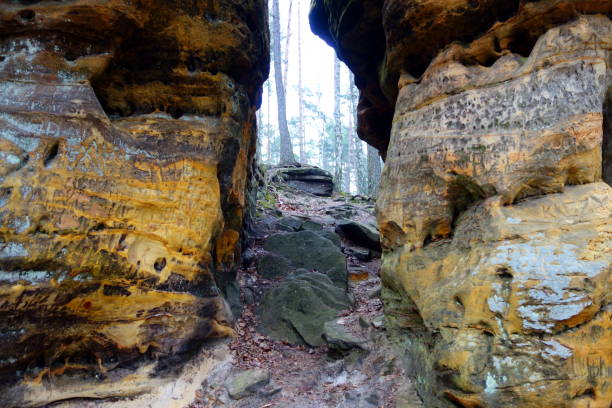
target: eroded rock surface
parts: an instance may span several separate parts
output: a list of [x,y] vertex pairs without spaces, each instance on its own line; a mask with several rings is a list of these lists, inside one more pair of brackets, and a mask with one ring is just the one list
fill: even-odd
[[612,65],[612,3],[599,1],[421,1],[417,0],[353,1],[316,0],[311,17],[312,27],[331,43],[355,73],[360,92],[360,136],[374,145],[388,145],[377,207],[383,250],[383,294],[388,329],[398,344],[407,370],[413,374],[426,407],[609,407],[612,400],[610,377],[612,362],[610,312],[612,191],[609,184],[610,164],[609,106]]
[[9,1],[0,3],[0,220],[0,378],[5,406],[29,406],[70,398],[100,398],[141,393],[150,375],[161,376],[204,340],[234,333],[223,293],[227,281],[231,280],[245,205],[245,188],[255,144],[254,113],[262,80],[267,74],[266,6],[264,1],[111,1],[79,0],[64,2]]
[[355,74],[355,84],[360,90],[360,100],[358,108],[358,133],[361,138],[378,149],[384,158],[388,149],[398,91],[405,84],[419,80],[434,58],[451,43],[459,42],[467,46],[456,46],[452,58],[468,66],[490,66],[504,54],[515,53],[527,57],[537,39],[550,28],[567,22],[582,14],[610,13],[610,3],[605,0],[452,0],[315,0],[312,4],[310,19],[312,30],[335,48],[340,59],[344,61]]
[[[568,187],[564,193],[549,195],[505,208],[496,196],[462,214],[452,240],[436,242],[414,252],[406,248],[386,254],[383,267],[387,289],[383,290],[388,318],[395,326],[398,334],[405,339],[413,369],[423,380],[424,395],[440,395],[466,406],[541,406],[578,407],[588,402],[593,406],[604,407],[611,401],[608,370],[611,364],[609,287],[612,276],[610,187],[604,183]],[[404,338],[400,331],[408,329],[411,333]]]
[[[612,38],[610,20],[602,16],[591,16],[550,30],[540,39],[528,59],[515,54],[504,55],[490,67],[467,67],[457,62],[441,63],[453,50],[453,45],[437,58],[419,83],[404,86],[400,91],[387,163],[387,171],[382,183],[378,204],[381,209],[379,220],[383,230],[399,226],[404,232],[406,241],[419,248],[427,240],[449,236],[457,216],[471,204],[490,196],[500,195],[506,205],[529,196],[562,191],[564,185],[590,183],[602,179],[602,127],[605,96],[608,89]],[[402,211],[411,214],[410,218],[403,217]]]

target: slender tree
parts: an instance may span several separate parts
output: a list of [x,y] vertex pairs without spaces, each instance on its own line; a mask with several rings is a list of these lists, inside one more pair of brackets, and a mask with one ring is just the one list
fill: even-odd
[[320,130],[317,132],[319,136],[318,145],[318,162],[320,167],[326,170],[333,172],[332,166],[334,161],[330,165],[330,156],[333,156],[333,151],[331,155],[327,152],[326,146],[329,124],[328,118],[320,108],[322,105],[322,94],[319,83],[315,96],[316,98],[316,104],[309,103],[307,107],[314,115],[316,120],[320,125]]
[[363,143],[359,138],[357,134],[357,107],[358,103],[357,90],[354,84],[354,75],[351,74],[351,80],[349,84],[349,92],[348,96],[349,100],[349,106],[351,114],[349,117],[349,151],[350,149],[349,161],[351,167],[353,178],[355,182],[356,190],[358,194],[367,194],[367,181],[366,168],[367,164],[364,160],[363,149]]
[[[348,118],[348,124],[346,134],[346,138],[345,149],[343,149],[343,162],[344,166],[343,173],[344,191],[350,193],[351,189],[352,180],[354,176],[354,162],[355,146],[353,137],[352,137],[354,129],[352,103],[352,81],[349,80],[349,87],[348,92],[343,96],[347,99],[350,111]],[[347,68],[346,70],[349,74],[349,78],[353,78]]]
[[303,89],[302,68],[302,57],[301,14],[301,1],[297,0],[298,14],[298,23],[297,27],[298,33],[298,102],[299,122],[298,126],[299,140],[299,147],[300,163],[306,163],[305,140],[304,117]]
[[339,189],[343,188],[342,177],[342,122],[340,94],[340,61],[336,56],[334,59],[334,157],[335,161],[334,166],[334,179],[336,188]]
[[273,159],[272,158],[272,133],[271,129],[272,129],[271,119],[270,114],[271,116],[271,108],[270,103],[272,96],[272,88],[270,80],[266,81],[267,95],[267,135],[267,151],[268,163],[272,163]]
[[272,0],[272,31],[273,55],[277,102],[278,108],[278,120],[280,139],[280,164],[292,164],[296,163],[293,152],[292,143],[288,128],[286,110],[286,99],[283,81],[281,50],[281,44],[279,0]]
[[292,14],[292,10],[293,0],[289,0],[287,27],[285,39],[285,43],[283,63],[284,63],[283,74],[283,84],[286,92],[288,88],[287,84],[288,82],[288,72],[290,57],[290,49],[292,30],[291,31]]
[[342,152],[343,174],[343,190],[348,193],[352,192],[351,191],[352,170],[352,160],[354,153],[354,146],[352,137],[351,133],[350,124],[343,133],[343,148]]
[[369,145],[368,144],[367,150],[368,154],[367,158],[368,166],[368,195],[374,197],[377,193],[380,180],[381,168],[381,160],[377,149]]
[[262,162],[263,158],[262,153],[263,143],[262,143],[264,131],[264,126],[262,108],[260,105],[260,108],[257,110],[256,119],[257,138],[256,143],[257,143],[256,148],[256,161],[258,164]]
[[368,184],[367,175],[367,161],[364,156],[364,151],[365,143],[359,139],[356,132],[354,134],[355,146],[356,146],[354,159],[355,177],[355,182],[358,194],[367,195]]

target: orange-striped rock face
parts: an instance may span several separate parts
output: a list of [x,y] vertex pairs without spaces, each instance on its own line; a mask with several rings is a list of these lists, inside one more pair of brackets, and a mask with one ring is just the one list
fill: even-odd
[[[139,2],[77,0],[65,2],[1,2],[0,7],[0,332],[0,378],[8,405],[25,406],[64,398],[61,385],[55,393],[45,391],[51,378],[67,387],[82,381],[98,384],[104,391],[96,395],[95,386],[69,397],[113,396],[112,382],[119,382],[141,365],[156,361],[159,372],[207,339],[232,335],[231,314],[223,293],[239,249],[247,174],[253,156],[255,108],[262,79],[267,73],[266,7],[262,1],[143,1]],[[137,383],[122,393],[140,392]]]
[[573,23],[551,29],[541,37],[528,57],[508,52],[489,67],[478,65],[470,66],[457,61],[455,55],[464,52],[462,46],[452,45],[437,57],[419,81],[407,79],[401,81],[383,182],[378,202],[380,210],[379,221],[383,226],[388,223],[400,226],[404,233],[407,246],[420,247],[429,240],[448,237],[458,216],[472,203],[498,194],[506,205],[530,196],[562,191],[564,185],[591,183],[602,178],[602,152],[605,97],[608,87],[607,73],[611,69],[609,49],[612,45],[611,21],[604,16],[582,17]]
[[395,318],[393,300],[387,308],[398,329],[418,325],[414,332],[432,346],[427,352],[422,344],[412,349],[418,375],[427,378],[423,393],[450,406],[481,407],[515,406],[526,407],[607,407],[612,400],[609,372],[612,360],[609,296],[612,268],[610,232],[612,189],[601,181],[605,101],[611,69],[612,22],[605,16],[583,16],[572,22],[551,29],[538,40],[528,58],[508,52],[489,67],[463,64],[451,55],[463,53],[461,45],[450,46],[435,59],[419,81],[405,77],[401,84],[377,206],[386,253],[383,270],[388,285],[403,295],[404,303],[414,306],[413,319]]
[[[612,334],[610,308],[612,203],[610,108],[612,68],[612,3],[600,1],[467,1],[399,0],[350,2],[317,0],[312,17],[322,25],[316,14],[328,16],[323,32],[357,75],[362,97],[362,136],[369,141],[387,137],[386,159],[377,203],[378,219],[385,251],[383,258],[384,297],[388,331],[401,346],[407,369],[414,377],[427,407],[609,407],[612,400]],[[378,19],[383,33],[378,45],[368,42],[376,63],[368,62],[356,48],[361,35],[376,33],[378,28],[363,22]],[[378,114],[390,108],[394,111],[385,135]]]

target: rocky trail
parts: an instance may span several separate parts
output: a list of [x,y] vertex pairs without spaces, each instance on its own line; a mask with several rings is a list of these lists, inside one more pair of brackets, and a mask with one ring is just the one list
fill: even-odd
[[[258,202],[258,212],[238,276],[242,312],[236,324],[237,335],[230,344],[231,362],[221,366],[203,385],[192,408],[209,407],[365,407],[422,407],[410,381],[406,382],[404,373],[385,335],[383,307],[380,297],[381,284],[379,275],[380,251],[362,245],[376,246],[379,240],[369,242],[358,227],[374,230],[373,204],[369,198],[345,196],[322,197],[292,188],[288,185],[271,184]],[[289,295],[303,300],[297,305],[281,297],[277,303],[270,302],[270,293],[292,280],[312,274],[324,277],[325,259],[330,251],[341,253],[346,263],[344,281],[348,302],[332,312],[334,316],[323,327],[323,337],[317,330],[321,330],[319,312],[333,302],[325,291],[316,292],[322,299],[311,298],[308,294],[309,288],[291,288]],[[274,255],[269,243],[275,235],[287,243],[293,237],[307,240],[305,249],[296,241],[299,262],[289,260],[289,265]],[[293,329],[286,333],[280,327],[262,327],[262,320],[292,320]],[[304,267],[288,273],[293,267],[292,262]],[[284,310],[265,309],[270,303]],[[292,312],[301,313],[300,317],[291,316]]]
[[[269,18],[268,0],[74,0],[70,1],[0,0],[0,408],[286,408],[330,407],[523,408],[612,408],[612,0],[311,0],[307,17],[312,32],[327,43],[350,71],[358,93],[346,95],[341,65],[334,59],[334,118],[326,114],[328,98],[312,91],[328,87],[321,72],[304,69],[305,77],[321,78],[321,87],[303,83],[304,153],[334,173],[354,167],[344,154],[350,133],[367,143],[368,162],[385,163],[376,185],[376,226],[372,200],[334,194],[331,174],[315,167],[287,166],[258,171],[264,149],[269,163],[290,162],[291,143],[276,143],[284,127],[282,103],[263,104],[270,72],[270,32],[277,34],[280,18]],[[322,43],[304,61],[333,70]],[[279,120],[271,120],[270,107],[278,107]],[[269,105],[264,128],[261,107]],[[282,69],[272,70],[282,85]]]

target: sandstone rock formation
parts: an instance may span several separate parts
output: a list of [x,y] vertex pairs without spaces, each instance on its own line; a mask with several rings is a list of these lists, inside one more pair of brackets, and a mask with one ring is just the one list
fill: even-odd
[[264,0],[178,1],[77,0],[61,2],[13,1],[0,3],[0,274],[0,378],[3,406],[29,406],[70,398],[98,398],[131,395],[142,391],[150,375],[161,376],[204,340],[232,334],[231,317],[222,293],[233,272],[245,208],[245,188],[255,143],[254,112],[268,67],[267,14]]
[[326,197],[331,197],[334,189],[333,177],[329,172],[320,168],[312,166],[303,166],[299,167],[280,167],[269,170],[269,176],[271,180],[279,183],[283,183],[295,189],[319,196]]
[[312,28],[333,45],[354,72],[360,92],[360,137],[386,150],[386,159],[377,206],[383,249],[384,296],[388,326],[405,355],[406,366],[415,378],[426,407],[609,407],[612,401],[611,266],[611,204],[610,173],[610,101],[612,78],[612,3],[606,1],[537,0],[528,1],[318,0],[311,14]]

